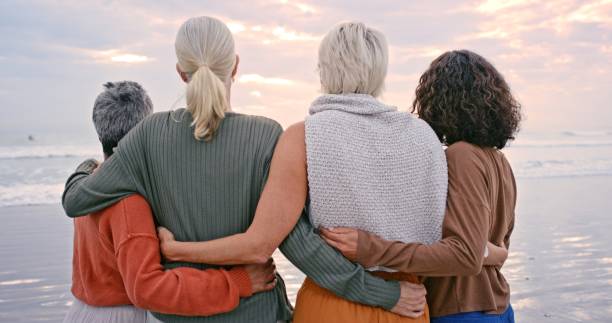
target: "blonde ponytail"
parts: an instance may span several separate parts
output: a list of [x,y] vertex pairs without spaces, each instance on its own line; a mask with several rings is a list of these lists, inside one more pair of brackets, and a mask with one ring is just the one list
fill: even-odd
[[225,86],[217,76],[206,66],[202,65],[193,73],[187,86],[186,95],[186,100],[188,109],[191,113],[193,118],[192,126],[194,127],[194,137],[199,140],[203,139],[207,141],[211,140],[225,115],[225,111],[229,110],[229,105],[227,99]]
[[222,22],[214,18],[206,17],[198,17],[187,20],[180,28],[176,39],[175,46],[179,68],[188,75],[189,79],[186,90],[186,97],[187,109],[193,116],[194,137],[198,140],[208,141],[213,138],[230,106],[228,100],[226,87],[229,83],[235,63],[234,41],[230,31]]

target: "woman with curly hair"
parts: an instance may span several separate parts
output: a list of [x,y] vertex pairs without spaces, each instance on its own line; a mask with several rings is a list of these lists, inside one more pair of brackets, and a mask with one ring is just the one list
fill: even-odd
[[346,228],[322,230],[323,237],[347,257],[367,267],[382,266],[403,272],[426,276],[427,300],[433,323],[461,322],[515,322],[510,300],[510,288],[500,270],[508,253],[499,251],[508,247],[515,220],[516,186],[511,167],[501,150],[513,139],[521,119],[520,104],[516,101],[503,77],[492,64],[479,55],[467,50],[460,50],[445,53],[433,61],[427,71],[421,76],[413,106],[420,117],[431,125],[441,142],[448,146],[446,153],[448,167],[449,187],[443,229],[443,239],[434,244],[406,243],[385,240],[369,232]]

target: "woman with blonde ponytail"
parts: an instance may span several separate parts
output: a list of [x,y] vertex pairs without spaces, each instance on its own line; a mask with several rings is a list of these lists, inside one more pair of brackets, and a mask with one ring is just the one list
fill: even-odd
[[[270,169],[274,164],[272,156],[283,129],[277,122],[263,117],[240,114],[231,111],[230,98],[231,78],[237,74],[238,61],[231,32],[221,21],[210,17],[196,17],[186,21],[178,31],[175,44],[177,59],[176,70],[186,85],[187,108],[156,113],[141,122],[121,140],[112,157],[107,160],[92,174],[92,161],[85,161],[68,180],[63,197],[63,206],[70,217],[83,216],[105,208],[135,193],[145,197],[154,212],[156,223],[173,231],[177,240],[189,242],[206,241],[245,232],[251,224]],[[284,283],[277,274],[262,282],[260,273],[248,269],[253,267],[225,266],[185,261],[168,261],[163,264],[166,269],[180,267],[213,268],[226,273],[224,283],[202,284],[201,293],[207,295],[217,290],[219,297],[209,305],[218,308],[217,314],[204,317],[186,317],[184,312],[167,310],[163,313],[148,313],[148,320],[152,322],[275,322],[292,320],[292,308],[287,299]],[[322,287],[350,300],[369,305],[390,308],[396,304],[400,295],[400,284],[369,275],[363,268],[348,261],[329,246],[317,235],[307,218],[302,217],[280,248],[293,263]],[[269,255],[256,260],[260,263],[268,263]],[[197,304],[189,299],[181,299],[188,305]],[[146,272],[141,279],[149,279]],[[163,304],[170,300],[160,299]]]
[[215,19],[210,18],[206,19],[190,19],[181,26],[177,35],[175,43],[175,48],[178,61],[177,70],[187,85],[186,95],[187,109],[193,116],[194,135],[196,139],[208,141],[212,139],[222,120],[225,116],[225,112],[230,110],[229,98],[231,78],[237,73],[238,57],[235,53],[233,37],[226,25]]

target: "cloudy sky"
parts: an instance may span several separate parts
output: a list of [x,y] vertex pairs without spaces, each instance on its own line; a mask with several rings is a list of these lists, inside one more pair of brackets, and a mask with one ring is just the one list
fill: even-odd
[[214,1],[17,1],[5,0],[0,2],[0,132],[32,133],[90,128],[91,106],[104,81],[133,79],[144,85],[151,95],[157,111],[168,110],[181,98],[184,88],[174,70],[174,37],[179,25],[190,16],[209,15],[223,19],[234,33],[241,60],[239,77],[233,88],[232,106],[238,111],[269,116],[286,125],[304,118],[308,106],[319,90],[316,66],[316,57],[319,40],[336,22],[357,19],[386,33],[391,49],[390,67],[384,101],[406,110],[410,107],[418,78],[430,61],[445,50],[463,48],[471,49],[490,59],[505,76],[524,107],[527,120],[524,129],[538,131],[612,129],[612,0],[589,1],[571,0],[540,1],[524,0],[427,1],[402,1],[388,0],[366,1],[345,0],[335,1],[282,0]]

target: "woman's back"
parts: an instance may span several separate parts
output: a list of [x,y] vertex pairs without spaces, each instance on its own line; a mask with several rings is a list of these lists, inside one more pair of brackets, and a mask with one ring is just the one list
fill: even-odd
[[[67,186],[64,201],[68,214],[84,214],[103,208],[134,192],[141,194],[150,202],[157,224],[170,228],[180,241],[203,241],[243,232],[249,227],[268,173],[269,163],[282,128],[278,123],[267,118],[230,113],[223,119],[213,139],[209,141],[196,140],[193,135],[191,115],[185,110],[181,109],[176,111],[157,113],[145,119],[120,142],[116,151],[89,180],[84,189],[70,190],[71,184]],[[167,322],[250,322],[254,316],[266,322],[273,322],[288,315],[284,285],[279,283],[273,291],[256,294],[246,299],[242,299],[238,308],[232,312],[208,317],[182,317],[171,315],[154,314],[161,320]],[[174,262],[164,264],[166,268],[185,266],[204,268],[211,267],[206,265]],[[77,172],[69,182],[81,174]]]
[[386,239],[407,242],[433,243],[441,237],[447,187],[447,169],[443,150],[433,130],[424,122],[406,113],[399,112],[393,107],[387,106],[368,95],[324,95],[314,102],[310,110],[311,115],[305,122],[310,204],[310,215],[315,226],[332,227],[353,227],[372,232]]
[[278,137],[282,132],[281,125],[270,119],[233,113],[227,114],[213,140],[208,142],[195,140],[190,125],[192,120],[189,112],[181,109],[173,112],[159,113],[144,121],[138,137],[141,142],[129,141],[125,144],[142,145],[133,150],[143,149],[145,165],[141,165],[142,175],[149,178],[149,187],[145,188],[159,224],[169,228],[175,233],[178,239],[185,241],[199,241],[215,239],[245,231],[251,223],[267,174],[271,157]]
[[[488,241],[509,247],[515,219],[516,193],[516,186],[514,176],[510,164],[502,152],[493,148],[484,148],[465,142],[459,142],[449,146],[446,152],[449,168],[449,181],[454,188],[451,188],[451,195],[456,200],[466,205],[472,205],[484,208],[488,217],[479,221],[488,224]],[[510,288],[498,266],[484,266],[478,274],[469,276],[437,277],[427,278],[426,283],[428,290],[428,301],[432,316],[442,316],[455,313],[484,310],[502,313],[506,310],[509,303],[510,293]],[[456,228],[457,224],[453,217],[451,225]],[[481,187],[477,190],[469,189],[472,187]],[[474,230],[477,228],[465,228]]]

